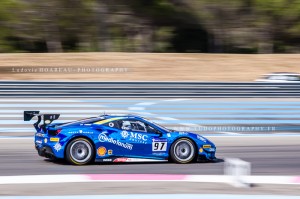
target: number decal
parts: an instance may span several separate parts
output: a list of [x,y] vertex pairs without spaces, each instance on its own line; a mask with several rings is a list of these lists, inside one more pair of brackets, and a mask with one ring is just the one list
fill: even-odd
[[167,149],[167,140],[163,139],[153,139],[152,146],[152,151],[156,151],[154,152],[161,151],[166,151]]

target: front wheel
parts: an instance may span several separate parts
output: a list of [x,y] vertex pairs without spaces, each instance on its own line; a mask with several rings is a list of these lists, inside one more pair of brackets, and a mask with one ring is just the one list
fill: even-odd
[[195,145],[194,144],[190,139],[184,138],[180,138],[173,143],[170,150],[170,155],[172,160],[177,163],[189,163],[193,161],[195,157],[196,153]]
[[94,148],[90,141],[84,138],[75,138],[75,139],[71,141],[68,145],[66,149],[66,158],[71,164],[78,165],[84,165],[89,164],[92,160],[94,156]]

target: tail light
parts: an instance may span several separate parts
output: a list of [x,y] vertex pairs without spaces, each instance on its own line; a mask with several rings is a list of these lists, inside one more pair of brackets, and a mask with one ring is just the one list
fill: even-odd
[[54,136],[58,135],[61,131],[63,129],[57,129],[55,130],[48,130],[48,134]]

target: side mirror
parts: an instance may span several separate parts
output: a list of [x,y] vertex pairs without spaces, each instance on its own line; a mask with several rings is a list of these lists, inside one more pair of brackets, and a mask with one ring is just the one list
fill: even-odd
[[156,129],[156,133],[159,134],[159,137],[162,137],[163,133],[157,130]]

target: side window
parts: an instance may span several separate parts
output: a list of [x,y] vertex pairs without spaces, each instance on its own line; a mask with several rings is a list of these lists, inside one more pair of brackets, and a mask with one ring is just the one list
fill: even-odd
[[132,123],[128,120],[119,120],[117,121],[119,128],[119,129],[124,130],[126,130],[127,131],[132,129],[131,124]]
[[151,126],[147,124],[146,125],[148,134],[149,133],[154,133],[154,134],[159,132],[154,128]]
[[112,128],[116,128],[119,129],[119,126],[117,121],[110,121],[112,122],[108,122],[102,125],[104,125]]
[[155,129],[151,126],[146,123],[136,120],[119,120],[118,122],[118,126],[119,126],[121,130],[132,131],[142,132],[153,133],[157,133],[157,130]]

